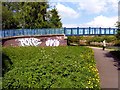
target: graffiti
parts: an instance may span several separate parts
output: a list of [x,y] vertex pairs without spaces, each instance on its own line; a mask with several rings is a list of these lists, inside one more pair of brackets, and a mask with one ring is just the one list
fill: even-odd
[[[42,43],[39,39],[35,38],[21,38],[16,40],[19,41],[19,45],[22,46],[37,46],[41,44]],[[45,42],[46,46],[59,46],[60,43],[58,39],[50,39],[50,38]]]
[[16,40],[20,42],[20,46],[37,46],[41,44],[42,43],[39,39],[35,38],[20,38],[22,39],[18,39]]
[[62,37],[57,37],[59,36],[55,37],[60,40],[62,40]]
[[46,42],[46,46],[59,46],[60,43],[59,40],[55,39],[48,39]]

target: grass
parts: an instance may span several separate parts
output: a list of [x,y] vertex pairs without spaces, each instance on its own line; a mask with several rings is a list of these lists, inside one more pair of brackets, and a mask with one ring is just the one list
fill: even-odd
[[93,88],[98,89],[100,88],[100,84],[99,81],[100,81],[98,72],[94,58],[94,55],[93,50],[87,47],[69,46],[71,47],[13,47],[3,48],[3,88],[8,88],[6,89],[13,88]]

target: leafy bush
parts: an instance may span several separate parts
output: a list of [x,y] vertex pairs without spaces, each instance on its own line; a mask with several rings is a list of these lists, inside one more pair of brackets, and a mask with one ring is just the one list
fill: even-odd
[[116,46],[120,46],[120,40],[116,40],[115,43]]
[[96,66],[92,49],[85,47],[9,47],[7,48],[3,48],[3,53],[7,56],[8,56],[12,63],[10,68],[9,71],[5,72],[3,79],[3,88],[96,88],[100,88],[98,72]]
[[[83,41],[86,40],[85,44],[86,43],[85,45],[90,45],[91,42],[99,42],[99,43],[104,41],[102,40],[106,40],[107,43],[111,43],[112,41],[112,43],[117,42],[118,42],[118,41],[115,36],[69,36],[68,39],[68,45],[70,45],[70,43],[75,43],[79,45],[81,43],[78,41],[83,40]],[[117,41],[116,42],[116,40],[117,40]]]
[[80,37],[78,36],[68,36],[68,45],[70,45],[74,43],[75,44],[79,44]]
[[116,40],[116,37],[114,36],[95,36],[93,37],[89,39],[88,38],[88,42],[103,42],[103,40],[106,40],[106,42],[109,42],[107,43],[112,42]]

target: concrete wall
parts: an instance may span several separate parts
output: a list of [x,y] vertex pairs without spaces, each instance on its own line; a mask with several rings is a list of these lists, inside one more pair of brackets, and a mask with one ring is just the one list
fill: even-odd
[[64,36],[65,35],[43,35],[41,36],[21,36],[11,37],[3,38],[2,41],[2,45],[3,47],[12,46],[14,47],[19,46],[66,46],[67,45],[67,41]]

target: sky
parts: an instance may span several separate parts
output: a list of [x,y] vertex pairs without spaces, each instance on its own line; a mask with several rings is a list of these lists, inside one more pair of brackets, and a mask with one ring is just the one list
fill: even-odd
[[118,4],[119,0],[49,0],[49,5],[50,3],[51,8],[56,7],[60,16],[63,26],[64,27],[113,27],[113,28],[117,25],[115,25],[118,20]]

